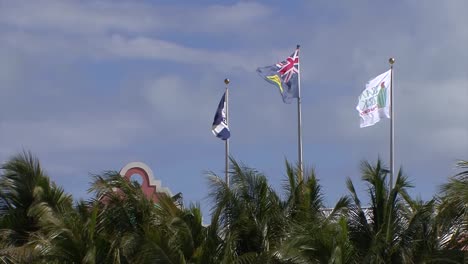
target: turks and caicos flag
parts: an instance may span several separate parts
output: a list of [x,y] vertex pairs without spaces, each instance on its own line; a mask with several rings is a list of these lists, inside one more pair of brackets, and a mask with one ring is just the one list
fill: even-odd
[[223,140],[227,140],[230,136],[230,131],[228,125],[226,121],[226,109],[225,94],[223,94],[223,95],[218,106],[214,119],[212,129],[213,134],[219,138]]
[[262,67],[257,68],[258,74],[268,82],[278,87],[284,103],[291,103],[292,99],[299,97],[299,83],[298,79],[299,67],[299,48],[297,48],[292,55],[285,60],[281,62],[270,66]]

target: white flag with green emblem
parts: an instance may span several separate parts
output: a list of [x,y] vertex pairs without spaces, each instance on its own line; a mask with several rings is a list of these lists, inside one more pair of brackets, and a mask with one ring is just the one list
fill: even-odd
[[391,70],[386,71],[388,72],[383,73],[371,80],[366,84],[366,88],[359,97],[358,104],[356,108],[359,113],[361,119],[360,122],[360,128],[364,127],[371,126],[380,121],[381,118],[385,117],[390,118],[390,96]]

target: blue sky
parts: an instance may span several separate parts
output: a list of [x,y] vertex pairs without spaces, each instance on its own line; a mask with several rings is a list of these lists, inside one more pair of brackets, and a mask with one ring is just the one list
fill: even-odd
[[[120,169],[130,161],[141,161],[151,167],[158,179],[174,193],[182,192],[186,203],[201,202],[206,216],[208,211],[206,170],[222,174],[224,144],[210,133],[211,123],[224,87],[223,78],[231,79],[230,107],[231,153],[236,159],[265,173],[274,187],[280,189],[284,176],[284,159],[296,162],[296,106],[283,104],[278,91],[255,73],[256,67],[274,64],[291,54],[297,44],[301,44],[301,69],[303,104],[304,159],[306,166],[315,168],[326,195],[326,201],[330,206],[341,196],[346,194],[345,177],[359,181],[359,161],[364,160],[374,161],[379,157],[388,162],[389,121],[385,120],[372,127],[360,129],[356,107],[358,97],[369,79],[387,70],[389,56],[395,57],[395,108],[396,166],[403,168],[415,186],[413,194],[428,200],[436,191],[439,185],[456,172],[454,165],[457,159],[468,159],[468,31],[467,2],[462,0],[417,2],[408,0],[391,1],[191,1],[60,1],[56,0],[20,1],[0,0],[0,158],[2,162],[24,149],[36,154],[52,179],[77,198],[86,198],[91,174]],[[365,186],[357,184],[362,195]]]

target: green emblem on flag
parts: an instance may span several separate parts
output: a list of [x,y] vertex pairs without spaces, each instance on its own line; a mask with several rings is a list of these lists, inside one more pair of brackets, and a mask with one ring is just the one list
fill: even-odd
[[366,88],[359,97],[358,102],[356,109],[359,113],[361,121],[360,123],[360,127],[364,127],[371,126],[380,121],[382,117],[390,118],[390,104],[389,95],[391,79],[391,70],[387,70],[389,71],[383,73],[372,79],[366,84]]
[[382,108],[386,107],[387,93],[386,89],[387,90],[385,86],[385,82],[382,82],[380,85],[380,89],[378,93],[377,100],[377,105],[379,109]]

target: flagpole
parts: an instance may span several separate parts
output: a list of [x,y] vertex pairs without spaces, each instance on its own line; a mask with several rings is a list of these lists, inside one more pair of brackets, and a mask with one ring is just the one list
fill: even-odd
[[395,172],[394,165],[394,107],[394,103],[393,82],[393,64],[395,63],[395,59],[390,57],[389,61],[391,69],[390,91],[390,191],[393,187],[393,177]]
[[[229,142],[229,138],[225,140],[225,181],[228,187],[229,187]],[[228,86],[230,82],[230,81],[227,77],[224,81],[225,85],[226,85],[225,96],[225,100],[226,108],[225,106],[226,119],[226,123],[229,128],[229,124],[228,117],[229,117],[228,112],[228,105],[229,107],[228,100],[228,95],[229,91]]]
[[[298,154],[299,170],[300,168],[299,175],[299,181],[302,182],[303,177],[303,160],[302,141],[302,123],[301,102],[301,91],[300,86],[301,88],[300,82],[301,84],[300,77],[300,64],[298,64],[298,96],[297,101],[298,121]],[[301,45],[297,45],[297,49],[299,50],[300,46]]]

